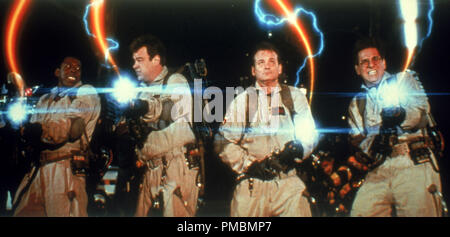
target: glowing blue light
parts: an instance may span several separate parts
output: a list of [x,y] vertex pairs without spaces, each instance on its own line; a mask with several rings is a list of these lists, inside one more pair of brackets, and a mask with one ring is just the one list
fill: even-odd
[[[320,42],[318,50],[313,55],[305,57],[303,63],[297,71],[296,75],[297,77],[294,86],[297,86],[300,82],[300,74],[304,69],[309,58],[313,58],[321,54],[323,50],[324,46],[324,36],[322,32],[319,28],[317,23],[317,19],[314,13],[306,10],[301,7],[296,7],[293,12],[294,12],[292,16],[298,18],[302,12],[311,18],[313,23],[312,23],[314,31],[320,36]],[[284,23],[291,19],[284,17],[278,17],[272,14],[265,13],[260,5],[261,0],[256,0],[254,6],[254,11],[257,18],[260,22],[270,27],[278,27],[284,25]]]
[[120,77],[119,79],[114,82],[112,96],[120,103],[127,103],[136,98],[137,92],[136,87],[136,83],[125,77]]
[[433,0],[429,0],[429,8],[427,16],[428,20],[428,30],[426,36],[422,39],[420,41],[419,46],[421,46],[424,40],[428,38],[431,34],[433,23],[432,15],[434,10],[434,2]]
[[382,107],[382,108],[395,107],[400,106],[403,104],[405,104],[409,94],[408,90],[400,83],[402,79],[401,77],[407,75],[407,73],[402,73],[397,76],[397,80],[392,80],[389,82],[384,83],[380,84],[379,91],[380,91],[379,102]]
[[294,120],[294,132],[295,138],[303,144],[314,144],[316,143],[318,138],[318,134],[315,126],[311,119],[305,116],[296,116]]
[[28,114],[27,111],[27,107],[26,103],[22,100],[18,100],[18,101],[11,103],[11,104],[8,108],[7,112],[7,116],[11,123],[17,125],[23,123],[26,119]]

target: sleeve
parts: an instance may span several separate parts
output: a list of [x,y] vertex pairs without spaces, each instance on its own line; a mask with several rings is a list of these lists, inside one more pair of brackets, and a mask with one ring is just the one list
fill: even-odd
[[430,108],[427,97],[423,88],[419,80],[414,77],[412,73],[407,71],[402,73],[397,74],[397,80],[399,80],[400,91],[403,98],[400,98],[400,102],[406,113],[405,119],[401,125],[402,129],[407,130],[414,130],[423,126],[426,125],[426,114],[429,112]]
[[35,107],[35,113],[32,114],[30,119],[30,123],[42,123],[43,119],[43,111],[39,111],[42,110],[44,107],[44,101],[47,101],[50,95],[51,94],[44,94],[44,95],[40,97]]
[[165,94],[161,100],[167,99],[168,96],[173,103],[171,115],[173,121],[170,125],[163,129],[151,132],[147,138],[147,139],[142,150],[146,157],[154,157],[168,152],[174,148],[183,146],[195,140],[195,137],[189,124],[192,117],[192,98],[189,85],[186,79],[180,74],[173,74],[168,81],[167,87],[165,90]]
[[246,140],[244,134],[245,124],[245,119],[246,93],[242,93],[231,102],[221,126],[220,126],[218,134],[216,135],[214,143],[215,149],[222,161],[228,165],[232,170],[238,174],[245,172],[248,167],[256,160],[256,157],[249,154],[249,152],[240,145],[242,139]]
[[302,145],[304,150],[304,154],[303,158],[307,157],[310,155],[317,144],[318,140],[318,135],[313,117],[308,103],[305,95],[301,91],[297,89],[292,87],[291,90],[293,97],[296,114],[294,117],[295,138],[300,141]]
[[152,122],[157,121],[160,117],[162,113],[162,109],[163,107],[160,100],[156,98],[151,96],[146,96],[148,97],[138,98],[145,101],[148,103],[148,111],[143,117],[144,121],[147,122]]
[[69,118],[74,118],[79,117],[83,119],[85,123],[87,135],[90,140],[94,131],[98,118],[100,117],[101,107],[100,97],[99,97],[95,88],[90,85],[84,85],[78,89],[76,98],[72,102],[69,110],[74,112],[68,115]]

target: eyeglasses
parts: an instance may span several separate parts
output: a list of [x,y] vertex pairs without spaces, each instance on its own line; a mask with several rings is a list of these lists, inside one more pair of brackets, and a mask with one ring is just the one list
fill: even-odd
[[74,64],[70,64],[64,63],[63,66],[63,68],[69,70],[67,69],[71,69],[73,68],[78,71],[82,69],[81,68],[79,65]]
[[360,61],[359,64],[361,66],[368,67],[371,61],[373,65],[377,65],[381,62],[382,58],[379,56],[373,56],[371,59],[367,58]]

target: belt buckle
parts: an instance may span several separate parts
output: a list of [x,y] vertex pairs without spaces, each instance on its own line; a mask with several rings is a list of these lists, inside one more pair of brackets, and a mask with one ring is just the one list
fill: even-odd
[[391,153],[391,157],[396,157],[402,155],[408,154],[409,152],[409,148],[407,143],[402,143],[395,145],[393,148],[393,152]]
[[154,169],[161,165],[162,163],[162,162],[161,158],[152,158],[154,159],[149,159],[147,163],[149,167],[149,168]]

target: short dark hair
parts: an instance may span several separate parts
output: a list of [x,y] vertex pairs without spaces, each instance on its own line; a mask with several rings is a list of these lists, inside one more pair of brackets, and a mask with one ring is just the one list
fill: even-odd
[[161,40],[154,36],[149,34],[141,36],[140,36],[134,39],[130,45],[130,51],[133,53],[140,49],[142,47],[146,47],[150,58],[150,61],[154,56],[159,55],[161,59],[161,65],[165,65],[166,63],[166,49],[164,45]]
[[280,52],[272,43],[265,41],[258,43],[255,47],[252,53],[252,61],[254,66],[255,64],[255,58],[254,58],[257,52],[263,50],[267,50],[275,52],[277,55],[278,61],[280,64],[281,60]]
[[357,40],[355,44],[353,49],[354,65],[358,65],[359,63],[359,59],[358,55],[360,51],[369,48],[376,48],[378,51],[382,59],[385,59],[385,51],[384,46],[380,39],[375,38],[371,37],[362,37]]
[[78,58],[80,57],[70,56],[65,56],[60,60],[60,64],[59,67],[61,67],[65,60],[69,58],[72,58],[78,61],[81,67],[82,65],[82,63],[80,59]]

